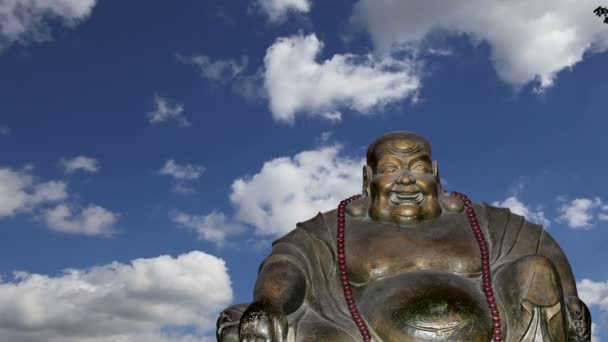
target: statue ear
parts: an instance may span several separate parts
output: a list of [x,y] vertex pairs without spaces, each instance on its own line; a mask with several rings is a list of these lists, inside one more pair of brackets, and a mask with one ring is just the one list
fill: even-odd
[[435,177],[440,190],[440,191],[443,190],[443,185],[442,187],[441,180],[439,174],[438,164],[436,160],[433,160],[432,163],[432,168],[434,177]]
[[373,176],[373,172],[370,166],[364,164],[363,169],[363,196],[367,198],[370,194],[370,185],[371,179]]

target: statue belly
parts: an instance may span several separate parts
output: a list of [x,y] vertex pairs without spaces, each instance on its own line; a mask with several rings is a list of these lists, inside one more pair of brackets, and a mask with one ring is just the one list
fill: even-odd
[[384,341],[449,341],[486,342],[491,340],[492,334],[490,313],[484,296],[479,287],[478,279],[470,279],[454,274],[431,271],[412,271],[397,275],[374,280],[361,288],[358,294],[358,306],[360,311],[372,330]]

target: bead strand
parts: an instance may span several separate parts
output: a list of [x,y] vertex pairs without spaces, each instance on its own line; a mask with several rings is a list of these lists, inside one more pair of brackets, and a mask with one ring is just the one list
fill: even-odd
[[345,249],[345,210],[347,205],[351,202],[361,197],[361,195],[357,195],[341,201],[338,209],[337,247],[338,264],[343,292],[350,313],[353,320],[357,326],[363,338],[364,342],[371,342],[371,336],[366,324],[356,306],[352,293],[352,289],[349,282],[348,273],[346,262]]
[[502,332],[501,319],[496,300],[493,293],[489,257],[488,247],[471,202],[466,195],[458,192],[451,192],[452,195],[462,200],[466,207],[466,212],[473,232],[479,245],[481,255],[483,291],[490,309],[492,317],[493,335],[493,341],[498,342],[502,342]]

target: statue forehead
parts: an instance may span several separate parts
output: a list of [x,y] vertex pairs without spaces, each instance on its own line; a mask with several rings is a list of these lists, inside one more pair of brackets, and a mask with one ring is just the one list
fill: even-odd
[[427,140],[413,133],[405,132],[394,132],[382,136],[369,146],[367,158],[368,165],[374,165],[380,158],[387,156],[394,156],[404,158],[416,155],[428,155],[429,159],[431,156],[431,152],[430,145]]

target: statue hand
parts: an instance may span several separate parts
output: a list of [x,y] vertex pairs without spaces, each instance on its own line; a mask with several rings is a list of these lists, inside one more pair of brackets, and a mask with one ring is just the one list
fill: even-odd
[[239,326],[239,342],[283,342],[287,340],[288,325],[286,316],[282,310],[268,301],[255,301],[248,306],[241,318]]
[[568,342],[589,342],[591,339],[591,320],[590,313],[586,305],[577,297],[573,296],[566,298],[566,303],[568,315]]

